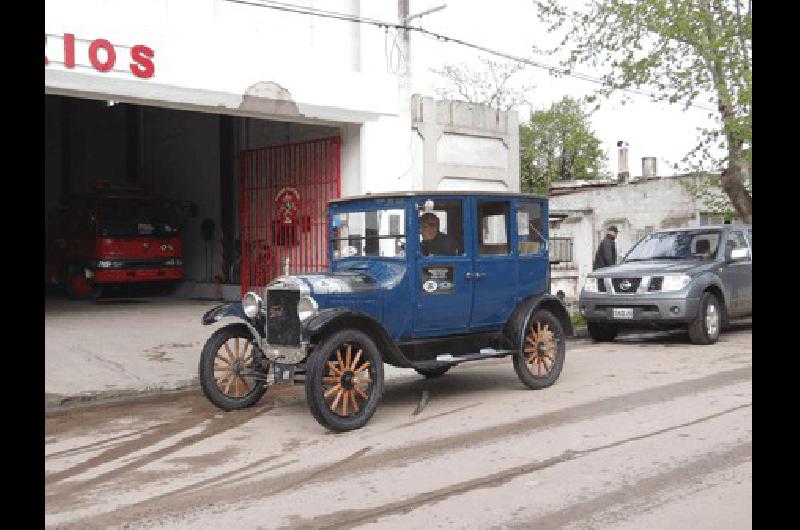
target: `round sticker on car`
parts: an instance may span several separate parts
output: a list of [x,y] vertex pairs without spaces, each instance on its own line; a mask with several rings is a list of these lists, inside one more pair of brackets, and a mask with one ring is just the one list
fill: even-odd
[[430,280],[425,282],[424,281],[423,287],[422,285],[424,291],[427,292],[433,292],[437,290],[438,286],[436,281]]

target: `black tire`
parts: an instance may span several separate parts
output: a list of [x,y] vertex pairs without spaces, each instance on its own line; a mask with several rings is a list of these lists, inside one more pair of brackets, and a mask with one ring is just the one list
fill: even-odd
[[701,297],[698,313],[695,319],[689,324],[688,329],[690,341],[694,344],[707,345],[715,343],[718,340],[724,319],[723,314],[723,310],[719,301],[713,293],[705,291]]
[[415,371],[426,378],[436,378],[441,376],[445,374],[451,367],[450,365],[446,365],[435,368],[427,369],[415,369]]
[[[314,349],[306,361],[306,380],[305,385],[307,402],[314,418],[323,426],[331,431],[342,432],[360,428],[365,425],[374,413],[381,399],[383,390],[383,362],[379,351],[373,340],[366,333],[353,329],[345,329],[325,337]],[[370,362],[365,368],[358,370],[366,362]],[[350,348],[350,356],[348,356],[348,344]]]
[[90,286],[88,291],[83,291],[76,289],[74,283],[76,276],[83,274],[83,268],[75,265],[68,266],[64,275],[65,281],[65,291],[68,297],[69,298],[75,300],[97,300],[102,295],[102,288],[100,285],[93,281],[86,280]]
[[587,330],[592,339],[597,342],[610,342],[614,340],[618,333],[618,329],[616,325],[596,322],[587,322]]
[[[566,345],[566,336],[560,321],[548,310],[536,310],[525,322],[524,327],[518,333],[519,343],[519,351],[513,355],[513,363],[515,371],[522,382],[531,389],[542,389],[551,386],[559,377],[565,361]],[[541,350],[530,342],[542,343]]]
[[[228,411],[246,408],[257,403],[268,389],[265,380],[266,374],[262,373],[262,377],[258,379],[246,375],[236,375],[235,368],[229,362],[240,363],[240,369],[262,372],[261,368],[253,368],[261,366],[264,360],[263,353],[252,342],[252,335],[245,324],[232,324],[216,330],[207,341],[202,351],[199,366],[199,376],[202,390],[207,399],[220,409]],[[234,349],[224,346],[233,340],[236,345]],[[240,345],[244,341],[244,346],[240,350]],[[232,369],[226,369],[226,363]]]

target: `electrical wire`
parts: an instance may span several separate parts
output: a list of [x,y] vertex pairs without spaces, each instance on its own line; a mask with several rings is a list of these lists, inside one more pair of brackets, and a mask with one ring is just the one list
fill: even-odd
[[[546,70],[551,75],[561,75],[609,87],[610,85],[607,79],[600,78],[579,72],[575,72],[567,68],[555,66],[525,58],[431,31],[418,26],[411,26],[404,24],[390,22],[337,12],[324,10],[271,0],[220,0],[226,2],[266,8],[281,11],[333,19],[376,26],[380,28],[413,31],[432,39],[456,44],[470,48],[513,61]],[[633,88],[618,88],[617,90],[650,97],[657,101],[660,95],[645,90]],[[688,106],[710,111],[718,111],[715,108],[692,102]],[[398,45],[401,60],[405,59],[402,55],[401,49]]]

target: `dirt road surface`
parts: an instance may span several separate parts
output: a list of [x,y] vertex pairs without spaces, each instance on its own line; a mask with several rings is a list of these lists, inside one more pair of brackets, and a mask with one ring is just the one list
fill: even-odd
[[327,433],[309,414],[302,386],[273,388],[254,408],[222,414],[196,392],[143,403],[114,404],[66,411],[46,416],[45,461],[46,526],[66,528],[464,528],[751,528],[752,475],[752,335],[750,326],[738,327],[712,346],[689,346],[685,334],[632,336],[610,344],[570,343],[562,378],[552,388],[532,392],[521,385],[508,358],[461,364],[439,379],[426,380],[413,373],[387,381],[383,402],[365,429],[339,435]]

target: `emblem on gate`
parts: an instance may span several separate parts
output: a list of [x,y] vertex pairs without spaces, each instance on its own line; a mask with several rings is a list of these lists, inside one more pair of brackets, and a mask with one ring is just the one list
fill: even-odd
[[626,280],[622,280],[624,281],[620,282],[620,287],[621,289],[626,291],[629,290],[632,285],[630,281]]
[[277,218],[281,224],[290,225],[297,223],[299,211],[300,196],[298,190],[292,187],[283,187],[277,194],[275,199],[277,214]]

